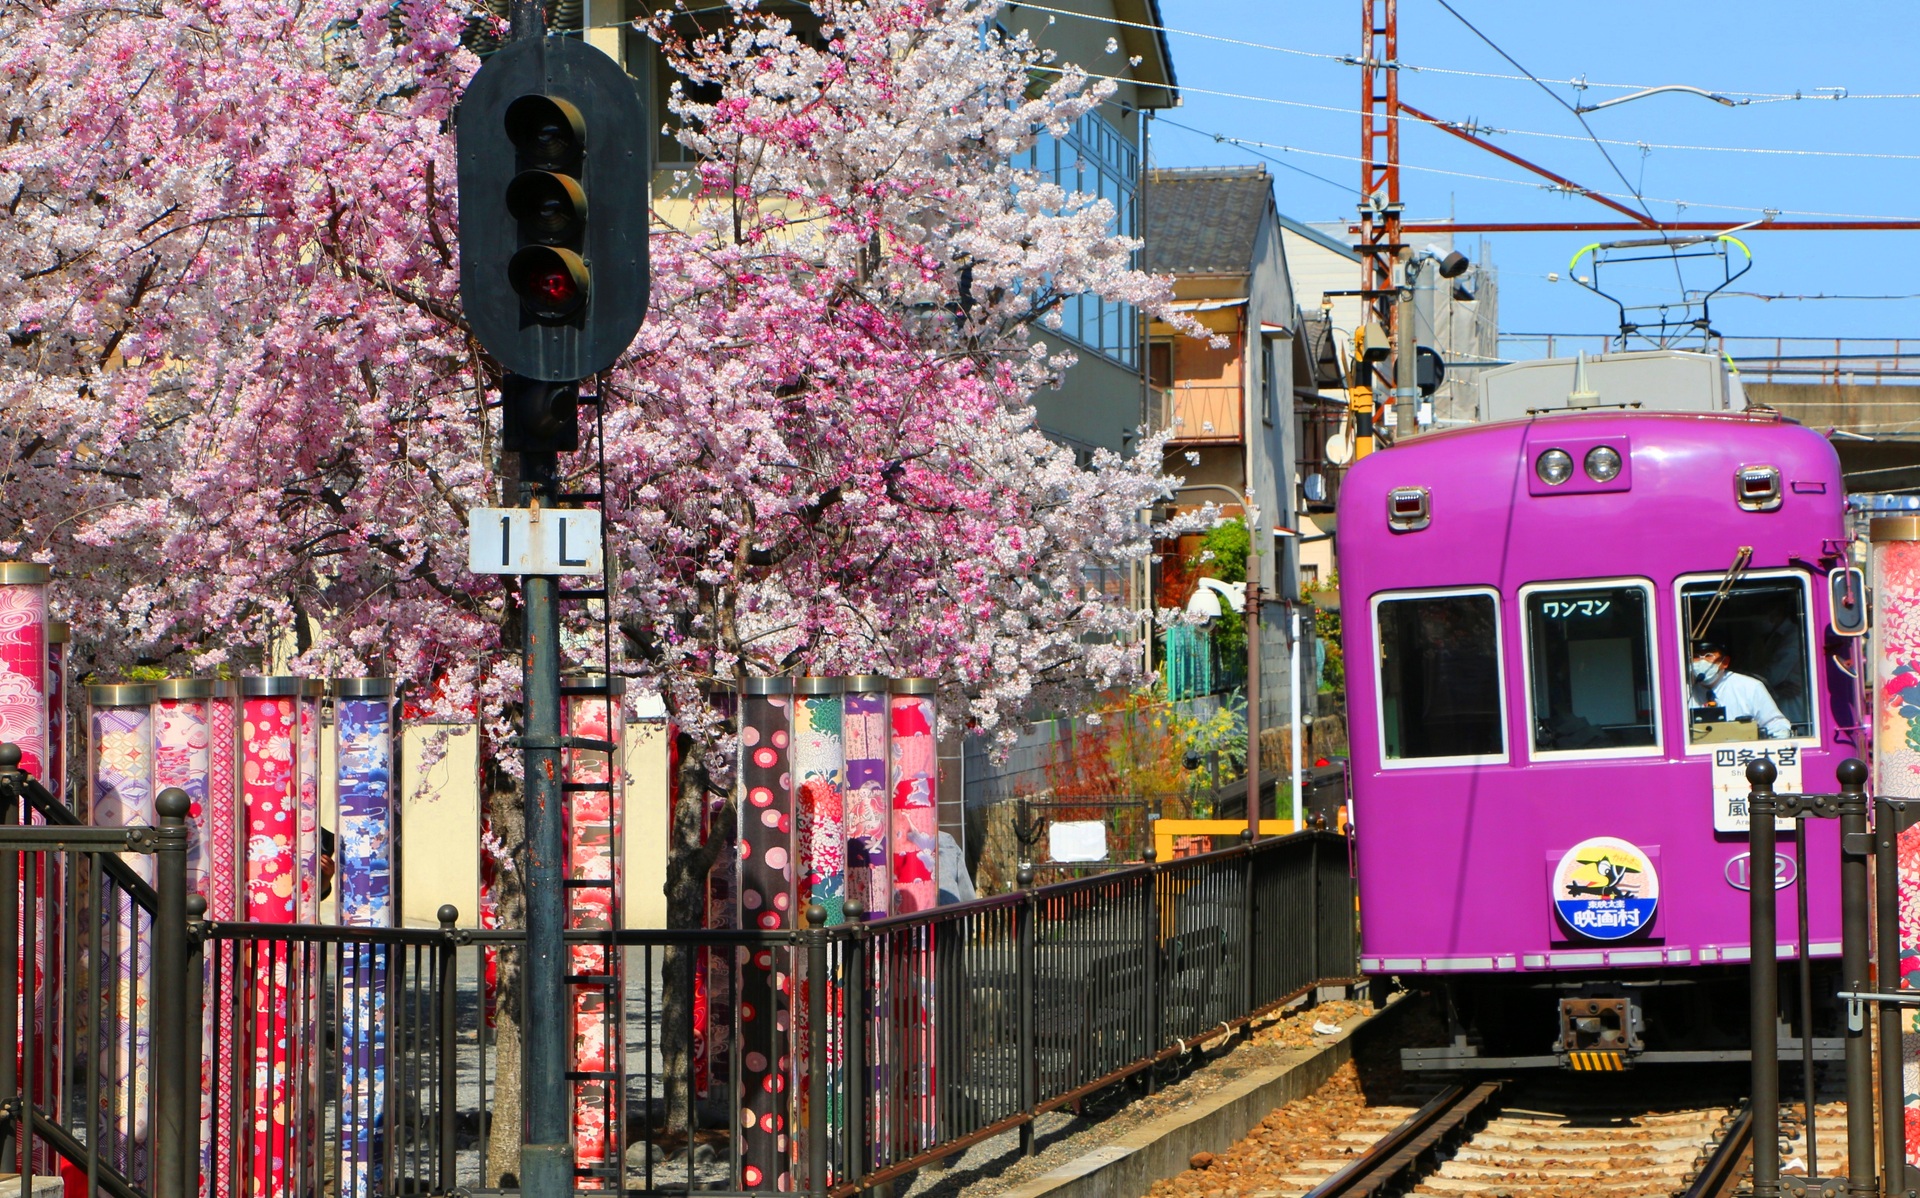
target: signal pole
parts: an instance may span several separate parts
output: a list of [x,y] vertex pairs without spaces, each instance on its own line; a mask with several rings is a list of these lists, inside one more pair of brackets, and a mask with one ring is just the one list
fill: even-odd
[[580,383],[611,368],[632,342],[645,314],[648,292],[648,120],[634,80],[606,54],[576,39],[546,36],[540,0],[512,0],[512,36],[469,81],[457,116],[463,309],[475,336],[502,369],[500,449],[520,455],[520,507],[469,511],[470,569],[521,576],[525,628],[522,730],[527,944],[523,970],[521,1193],[528,1198],[564,1198],[576,1191],[568,977],[564,748],[614,753],[617,745],[562,735],[559,602],[607,596],[606,590],[560,589],[559,576],[603,572],[598,514],[567,506],[605,496],[563,493],[559,454],[579,450]]

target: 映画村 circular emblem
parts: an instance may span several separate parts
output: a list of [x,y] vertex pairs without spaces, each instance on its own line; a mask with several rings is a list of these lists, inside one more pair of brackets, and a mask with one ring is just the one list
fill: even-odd
[[1552,900],[1563,923],[1576,935],[1597,940],[1620,940],[1650,926],[1658,904],[1659,886],[1657,872],[1649,855],[1625,840],[1612,837],[1594,837],[1581,841],[1562,856],[1551,878]]

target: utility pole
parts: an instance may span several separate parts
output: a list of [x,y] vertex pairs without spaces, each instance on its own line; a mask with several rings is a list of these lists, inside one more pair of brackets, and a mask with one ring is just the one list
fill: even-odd
[[[1363,34],[1361,58],[1362,114],[1360,242],[1356,247],[1362,258],[1362,325],[1375,320],[1390,344],[1398,346],[1399,291],[1395,281],[1395,265],[1403,250],[1399,134],[1400,130],[1397,25],[1397,0],[1362,0]],[[1355,419],[1355,460],[1372,450],[1376,426],[1382,414],[1369,378],[1374,369],[1365,355],[1355,355],[1355,385],[1349,392]],[[1402,389],[1413,387],[1411,354],[1399,354],[1391,384],[1393,401],[1400,400]],[[1361,422],[1363,404],[1372,409]]]

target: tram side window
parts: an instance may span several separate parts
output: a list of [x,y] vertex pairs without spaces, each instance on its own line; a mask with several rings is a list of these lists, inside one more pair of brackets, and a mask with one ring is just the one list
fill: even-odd
[[1656,744],[1649,597],[1644,586],[1622,585],[1532,591],[1526,598],[1535,749],[1544,752],[1643,747]]
[[1377,611],[1380,657],[1380,686],[1386,759],[1399,760],[1500,755],[1504,750],[1496,605],[1491,594],[1399,597],[1380,601]]
[[1814,736],[1810,654],[1807,633],[1806,596],[1801,579],[1783,577],[1745,580],[1723,588],[1722,579],[1703,579],[1682,584],[1681,612],[1688,635],[1687,685],[1691,738],[1694,743]]

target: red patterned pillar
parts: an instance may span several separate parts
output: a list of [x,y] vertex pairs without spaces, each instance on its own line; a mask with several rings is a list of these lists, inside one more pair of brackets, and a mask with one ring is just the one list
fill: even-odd
[[[737,781],[741,876],[740,909],[743,928],[771,931],[793,928],[796,881],[793,848],[791,749],[793,714],[792,680],[785,678],[748,678],[742,683]],[[743,1185],[750,1190],[791,1190],[788,1074],[792,1060],[789,1041],[793,972],[792,949],[758,947],[751,950],[741,974],[737,1005],[739,1025]]]

